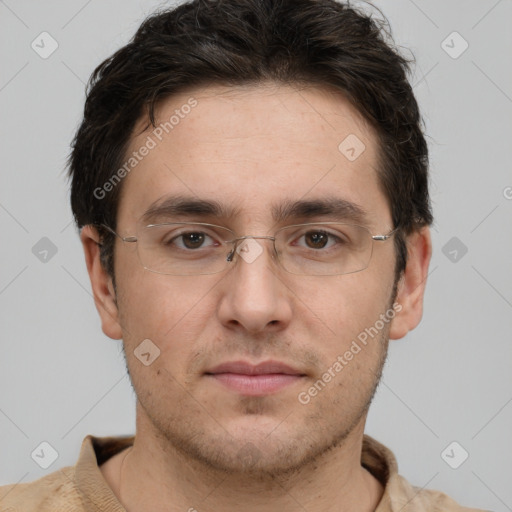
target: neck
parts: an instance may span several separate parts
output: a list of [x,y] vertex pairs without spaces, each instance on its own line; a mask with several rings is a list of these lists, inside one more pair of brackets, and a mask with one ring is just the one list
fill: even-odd
[[111,468],[107,481],[127,511],[151,510],[157,512],[175,510],[198,511],[202,512],[220,510],[227,512],[239,511],[240,503],[244,503],[244,512],[289,512],[304,509],[313,512],[367,512],[375,510],[383,494],[383,486],[360,464],[365,417],[343,441],[320,457],[286,475],[271,476],[238,473],[226,474],[182,453],[160,436],[149,435],[151,428],[137,417],[137,432],[133,446],[120,454],[116,463],[117,471]]

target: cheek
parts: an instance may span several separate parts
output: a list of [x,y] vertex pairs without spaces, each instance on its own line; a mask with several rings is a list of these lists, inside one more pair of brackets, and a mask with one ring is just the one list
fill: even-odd
[[194,349],[194,345],[206,323],[212,316],[215,307],[208,298],[208,292],[215,284],[213,276],[203,279],[192,277],[177,277],[156,274],[143,270],[134,272],[131,279],[124,281],[120,291],[119,307],[125,347],[133,351],[142,340],[149,339],[157,345],[162,355],[173,352],[170,361],[176,360],[181,354]]
[[322,346],[329,351],[338,351],[346,345],[361,332],[373,325],[387,309],[390,301],[393,285],[392,276],[387,272],[382,272],[368,268],[362,272],[326,278],[324,282],[319,278],[302,279],[296,282],[292,288],[297,297],[295,315],[295,321],[305,325],[309,322],[308,328],[323,339]]

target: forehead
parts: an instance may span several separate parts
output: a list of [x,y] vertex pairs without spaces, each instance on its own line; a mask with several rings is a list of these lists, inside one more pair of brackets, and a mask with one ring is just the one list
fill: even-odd
[[188,90],[161,101],[156,111],[156,127],[148,125],[147,119],[141,119],[136,127],[126,157],[135,159],[123,181],[117,221],[130,224],[139,220],[149,208],[169,196],[186,196],[213,201],[225,205],[239,216],[250,215],[252,219],[263,220],[284,202],[325,197],[337,197],[359,206],[375,218],[387,214],[387,203],[377,181],[377,140],[372,128],[342,94],[310,86],[301,88],[274,84],[228,87],[218,85]]

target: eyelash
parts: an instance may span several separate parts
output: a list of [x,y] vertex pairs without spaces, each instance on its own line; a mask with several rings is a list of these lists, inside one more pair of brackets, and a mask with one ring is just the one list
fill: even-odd
[[[163,241],[164,245],[176,245],[179,249],[191,251],[196,250],[184,247],[177,244],[176,241],[181,239],[183,245],[184,241],[184,237],[188,235],[195,234],[203,235],[213,241],[215,243],[211,243],[206,246],[202,245],[198,249],[209,247],[216,245],[216,243],[211,235],[203,231],[187,231],[175,235],[167,241]],[[319,229],[318,230],[310,229],[294,238],[293,244],[296,244],[298,240],[312,234],[318,234],[327,235],[328,239],[327,243],[332,242],[330,241],[340,244],[347,243],[341,237],[331,232]],[[323,247],[319,248],[327,250],[332,247],[332,245],[326,249]],[[313,250],[319,250],[318,248]]]

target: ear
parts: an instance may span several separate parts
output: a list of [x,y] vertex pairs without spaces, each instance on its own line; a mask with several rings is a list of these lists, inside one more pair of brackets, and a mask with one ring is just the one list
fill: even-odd
[[99,242],[100,238],[98,232],[93,226],[87,225],[82,228],[80,235],[85,255],[87,268],[91,283],[95,304],[101,319],[103,332],[109,337],[113,339],[122,339],[122,330],[119,321],[119,315],[112,279],[107,273],[103,267],[100,260],[100,249]]
[[389,335],[391,339],[399,339],[404,337],[407,333],[418,325],[422,317],[423,311],[423,299],[432,251],[430,231],[429,227],[425,227],[420,230],[408,236],[406,242],[407,246],[408,256],[406,267],[398,284],[396,303],[397,303],[397,313],[392,322]]

